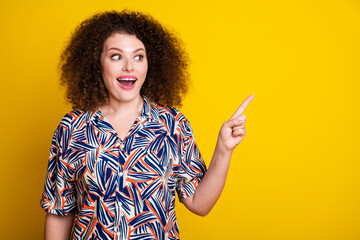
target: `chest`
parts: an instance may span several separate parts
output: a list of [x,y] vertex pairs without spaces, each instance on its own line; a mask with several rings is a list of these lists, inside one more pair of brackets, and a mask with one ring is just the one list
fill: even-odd
[[129,114],[122,116],[118,117],[111,115],[107,115],[107,119],[111,125],[115,132],[116,132],[120,139],[124,140],[125,139],[134,123],[135,122],[138,115],[139,114],[135,113],[133,114]]
[[159,186],[171,188],[176,184],[176,175],[179,170],[180,162],[179,144],[176,137],[171,134],[166,126],[160,122],[145,122],[138,121],[130,129],[128,134],[124,141],[112,130],[92,126],[88,126],[80,132],[73,134],[78,138],[71,141],[70,146],[74,153],[71,160],[72,165],[74,180],[81,182],[84,188],[94,188],[103,193],[107,192],[110,187],[115,187],[121,189],[131,188],[136,187],[139,192],[144,192],[150,186]]

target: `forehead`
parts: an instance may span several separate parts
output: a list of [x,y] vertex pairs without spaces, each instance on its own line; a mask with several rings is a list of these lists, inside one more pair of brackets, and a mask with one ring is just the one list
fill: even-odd
[[108,50],[112,48],[117,48],[123,51],[130,51],[137,50],[142,47],[145,51],[145,47],[141,40],[140,40],[134,35],[132,35],[124,33],[114,33],[108,37],[105,41],[103,46],[104,50]]

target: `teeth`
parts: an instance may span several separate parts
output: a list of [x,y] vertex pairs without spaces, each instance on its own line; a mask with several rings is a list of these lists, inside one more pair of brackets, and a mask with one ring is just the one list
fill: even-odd
[[134,78],[120,78],[117,80],[131,81],[136,81],[136,79]]

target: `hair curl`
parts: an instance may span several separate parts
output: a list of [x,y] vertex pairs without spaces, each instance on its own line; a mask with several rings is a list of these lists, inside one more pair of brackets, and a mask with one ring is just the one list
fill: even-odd
[[108,101],[108,92],[103,81],[101,69],[100,58],[104,43],[108,37],[115,33],[124,33],[134,35],[144,44],[146,50],[148,62],[148,70],[146,79],[141,90],[141,94],[160,104],[172,107],[179,107],[182,103],[182,97],[187,93],[189,80],[188,65],[189,60],[182,43],[173,33],[166,29],[156,20],[152,17],[139,12],[134,12],[125,10],[120,12],[115,11],[102,13],[95,15],[84,21],[76,28],[65,48],[61,56],[59,67],[61,84],[66,87],[66,95],[67,99],[72,105],[73,109],[92,110]]

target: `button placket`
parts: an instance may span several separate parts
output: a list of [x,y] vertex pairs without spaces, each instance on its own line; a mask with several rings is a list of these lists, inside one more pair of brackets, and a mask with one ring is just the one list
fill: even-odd
[[119,239],[119,237],[121,233],[121,229],[118,229],[117,226],[120,226],[121,216],[121,203],[117,200],[116,199],[115,206],[115,214],[114,231],[114,240]]
[[[116,240],[122,239],[121,235],[122,229],[118,229],[118,226],[121,226],[120,221],[121,223],[121,212],[122,204],[120,200],[121,195],[119,193],[122,191],[123,187],[123,180],[124,182],[123,175],[123,168],[121,162],[120,164],[120,159],[119,160],[118,158],[117,172],[116,183],[116,187],[117,195],[115,205],[115,214],[114,235],[114,239],[118,239]],[[119,158],[120,158],[121,154],[121,150],[122,152],[124,147],[124,143],[121,139],[120,141],[119,152]]]

